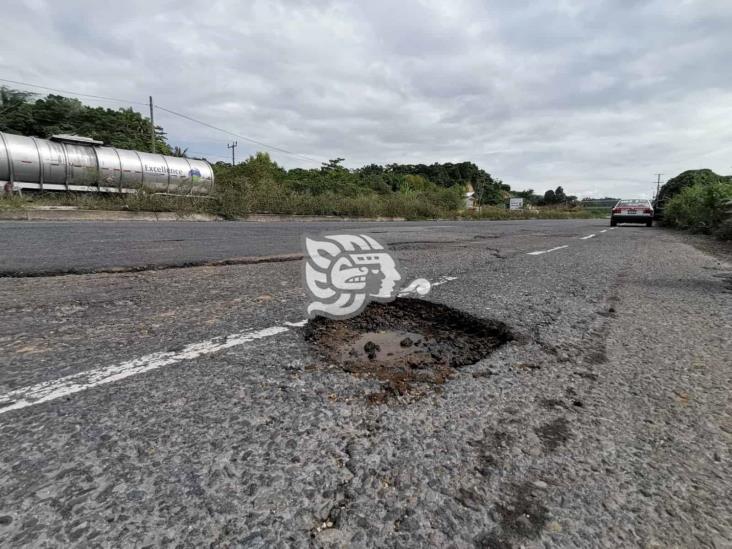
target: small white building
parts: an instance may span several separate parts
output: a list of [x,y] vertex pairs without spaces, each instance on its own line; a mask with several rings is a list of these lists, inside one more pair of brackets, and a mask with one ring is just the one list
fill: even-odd
[[474,189],[471,184],[468,184],[466,191],[464,195],[464,206],[466,210],[475,209],[476,205],[476,200],[475,193]]

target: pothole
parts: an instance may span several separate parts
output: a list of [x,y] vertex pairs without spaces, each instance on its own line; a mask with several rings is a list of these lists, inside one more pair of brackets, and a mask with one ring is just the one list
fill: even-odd
[[402,298],[389,303],[371,303],[359,316],[346,320],[335,320],[319,317],[309,322],[305,329],[305,338],[322,357],[354,375],[382,380],[382,391],[370,396],[371,402],[382,403],[391,396],[420,393],[419,389],[442,384],[454,374],[457,368],[475,363],[487,356],[502,344],[513,339],[510,329],[502,322],[478,318],[447,306],[418,299]]

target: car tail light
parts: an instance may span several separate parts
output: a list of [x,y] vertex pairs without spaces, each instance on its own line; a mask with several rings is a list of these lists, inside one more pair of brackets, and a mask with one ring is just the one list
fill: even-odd
[[619,208],[613,208],[612,211],[613,214],[617,214],[621,213],[621,209]]
[[652,214],[653,212],[654,211],[650,208],[645,208],[643,211],[643,213],[648,214]]

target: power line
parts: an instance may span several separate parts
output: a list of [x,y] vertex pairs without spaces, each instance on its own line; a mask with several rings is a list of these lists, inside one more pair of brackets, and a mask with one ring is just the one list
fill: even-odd
[[8,79],[0,78],[0,81],[31,87],[52,91],[73,95],[101,100],[147,106],[147,104],[138,101],[94,95],[81,93],[67,90],[60,89],[37,85]]
[[156,104],[156,108],[185,119],[202,125],[207,127],[230,135],[244,140],[248,142],[286,154],[308,160],[318,162],[322,161],[313,157],[300,153],[298,153],[262,142],[222,128],[213,125],[178,112],[166,108]]
[[[187,120],[238,138],[251,143],[295,157],[315,162],[321,162],[321,160],[301,153],[297,153],[283,148],[268,144],[223,128],[218,127],[203,121],[165,107],[156,104],[155,108]],[[82,93],[39,85],[8,79],[0,78],[0,81],[24,86],[37,88],[56,92],[101,100],[138,105],[148,107],[150,103],[146,103],[125,99],[108,97]]]
[[186,154],[196,155],[202,157],[210,157],[224,159],[228,159],[228,156],[212,153],[207,153],[200,151],[191,151],[187,149],[184,150],[188,153]]

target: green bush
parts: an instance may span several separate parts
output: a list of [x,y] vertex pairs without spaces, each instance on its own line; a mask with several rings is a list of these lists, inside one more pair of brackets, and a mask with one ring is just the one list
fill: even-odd
[[719,175],[709,169],[699,169],[697,170],[688,170],[670,179],[660,188],[657,200],[658,203],[665,207],[666,203],[679,193],[684,189],[696,185],[706,185],[721,182],[730,181],[729,177]]
[[535,209],[510,210],[506,208],[498,207],[482,207],[479,212],[477,210],[465,212],[460,216],[465,219],[478,220],[499,220],[522,219],[583,219],[595,217],[592,213],[586,210],[579,208],[571,208],[543,207]]
[[696,232],[711,233],[719,229],[726,217],[727,202],[732,199],[732,182],[726,181],[718,181],[711,183],[698,183],[684,188],[666,203],[664,210],[664,222],[671,226]]

